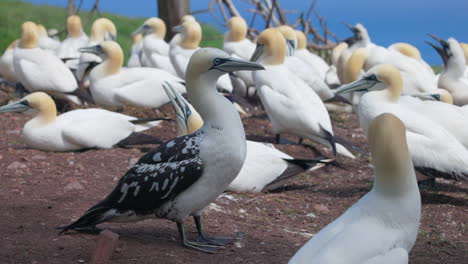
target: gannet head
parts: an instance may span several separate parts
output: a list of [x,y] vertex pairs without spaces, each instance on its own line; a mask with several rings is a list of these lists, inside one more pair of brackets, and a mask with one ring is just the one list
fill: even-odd
[[22,32],[22,36],[19,45],[20,48],[26,49],[37,48],[38,46],[38,38],[37,27],[35,23],[28,21],[23,23],[21,28]]
[[299,50],[306,49],[307,43],[307,39],[305,35],[302,31],[298,30],[295,30],[297,41],[297,50]]
[[75,15],[72,15],[67,18],[67,31],[70,37],[80,37],[83,31],[82,26],[81,19],[79,16]]
[[141,34],[133,34],[131,35],[132,43],[133,45],[137,44],[141,42],[143,38],[143,35]]
[[344,23],[344,25],[350,29],[353,33],[353,36],[342,41],[346,42],[349,46],[351,46],[357,42],[362,42],[366,43],[370,42],[370,37],[369,39],[368,33],[365,27],[361,24],[359,24],[359,23],[354,26],[350,25],[351,24]]
[[394,66],[390,64],[381,64],[373,67],[363,75],[360,79],[339,88],[334,92],[337,94],[346,93],[356,91],[376,91],[380,90],[387,89],[390,101],[397,101],[401,94],[403,83],[400,71]]
[[259,62],[263,64],[275,65],[284,63],[285,57],[286,46],[286,42],[283,36],[277,29],[273,28],[266,29],[258,36],[256,48],[250,60],[255,62]]
[[286,25],[282,25],[282,26],[277,27],[278,31],[282,34],[286,41],[287,47],[287,56],[293,56],[296,48],[297,48],[298,44],[297,36],[293,28],[290,28],[292,27]]
[[115,42],[117,35],[117,31],[115,26],[113,22],[110,20],[106,18],[99,18],[94,21],[92,26],[91,29],[91,34],[90,39],[95,42],[101,42],[105,40],[114,40]]
[[247,25],[245,21],[242,17],[236,16],[234,16],[229,20],[227,24],[227,28],[229,29],[228,34],[227,41],[232,41],[234,42],[241,41],[246,38],[245,37],[247,33]]
[[343,51],[344,50],[348,48],[348,44],[345,42],[341,42],[333,48],[332,53],[331,60],[333,65],[337,65],[339,59]]
[[145,21],[137,30],[132,33],[132,36],[140,33],[144,36],[152,34],[158,38],[159,39],[164,39],[166,34],[166,26],[165,22],[161,19],[156,17],[152,17]]
[[436,89],[433,91],[417,94],[413,94],[412,96],[420,99],[426,101],[438,101],[450,104],[453,104],[453,98],[450,93],[445,89]]
[[200,115],[186,99],[181,96],[179,92],[172,87],[168,82],[163,83],[163,87],[166,93],[169,98],[174,109],[176,114],[176,119],[178,127],[178,136],[181,136],[194,133],[203,126],[203,121]]
[[363,68],[367,59],[368,54],[368,50],[365,48],[360,48],[356,50],[355,50],[347,61],[345,65],[344,74],[344,79],[345,83],[350,83],[358,79],[361,71]]
[[444,63],[445,67],[444,71],[447,72],[447,70],[460,77],[464,72],[466,63],[464,53],[462,48],[457,40],[453,38],[450,38],[446,41],[432,34],[427,34],[439,42],[439,44],[442,46],[440,47],[427,41],[425,42],[433,47],[441,57]]
[[441,47],[438,46],[428,41],[424,41],[436,50],[437,52],[441,57],[445,65],[448,61],[448,60],[452,55],[451,51],[450,50],[449,43],[446,41],[432,34],[427,34],[431,37],[440,43]]
[[57,112],[56,111],[56,107],[55,103],[49,95],[43,92],[37,92],[30,94],[23,98],[17,101],[4,106],[0,107],[0,113],[9,112],[16,112],[21,113],[33,110],[39,111],[38,112],[42,122],[49,122],[54,120],[56,116]]
[[173,31],[181,34],[182,39],[179,45],[186,49],[194,49],[198,48],[202,37],[202,31],[201,27],[199,23],[195,21],[189,21],[173,28]]
[[462,48],[463,49],[466,63],[468,66],[468,44],[466,43],[460,43],[460,45]]
[[197,22],[194,16],[190,15],[187,14],[187,15],[182,16],[181,21],[180,25],[181,24],[182,24],[186,22]]
[[47,31],[44,25],[40,24],[37,24],[37,27],[36,27],[39,39],[40,38],[49,36],[47,34]]
[[408,57],[415,58],[413,59],[421,60],[422,58],[419,50],[414,46],[408,43],[400,42],[392,45],[391,46],[393,47],[402,54]]
[[114,74],[119,72],[122,67],[124,57],[123,52],[120,46],[117,42],[113,41],[105,41],[97,45],[85,47],[80,48],[79,51],[85,53],[90,53],[94,54],[98,56],[103,60],[103,65],[105,62],[105,70],[102,74],[109,75]]

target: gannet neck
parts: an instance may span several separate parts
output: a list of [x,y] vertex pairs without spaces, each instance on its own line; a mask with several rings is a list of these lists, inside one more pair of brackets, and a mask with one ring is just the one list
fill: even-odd
[[279,65],[284,63],[286,54],[286,42],[283,36],[278,30],[273,28],[270,28],[263,31],[259,36],[257,42],[258,45],[263,45],[265,49],[262,56],[261,56],[259,61],[263,64],[272,65]]
[[399,198],[409,190],[417,187],[413,164],[408,148],[406,138],[406,129],[402,122],[397,117],[392,114],[385,113],[377,117],[371,122],[368,133],[368,137],[373,167],[374,165],[375,175],[374,189],[377,193],[388,196],[395,196]]
[[38,37],[40,38],[49,36],[47,34],[47,31],[44,25],[40,24],[37,24],[37,29]]
[[[390,64],[382,64],[374,67],[377,73],[377,78],[386,85],[386,89],[381,91],[387,98],[391,102],[397,102],[401,96],[403,85],[403,80],[400,71],[394,66]],[[373,69],[369,70],[370,71]]]
[[462,48],[456,39],[450,37],[447,41],[450,48],[449,49],[448,59],[445,66],[446,66],[442,75],[449,76],[455,79],[461,78],[464,74],[466,66],[465,56]]
[[361,36],[361,40],[360,42],[365,46],[369,45],[371,42],[371,40],[368,34],[367,30],[363,25],[358,23],[355,27],[359,30]]
[[107,34],[110,34],[115,37],[117,35],[117,31],[115,26],[113,22],[110,20],[106,18],[99,18],[93,22],[93,24],[91,28],[91,32],[90,41],[92,41],[96,43],[99,43],[105,40]]
[[149,19],[144,23],[151,27],[152,31],[151,31],[153,36],[159,39],[164,39],[167,31],[165,22],[161,19],[156,17],[153,17]]
[[105,55],[105,58],[103,62],[92,70],[91,75],[93,79],[99,79],[99,78],[119,73],[122,67],[124,58],[123,52],[119,44],[113,41],[105,41],[100,44],[102,48]]
[[16,46],[19,40],[17,39],[12,42],[10,44],[7,48],[6,50],[13,50]]
[[360,48],[353,52],[353,53],[346,63],[344,77],[345,83],[349,83],[354,81],[358,79],[361,71],[363,68],[367,59],[368,54],[366,49],[364,48]]
[[67,18],[67,31],[69,36],[75,38],[79,37],[82,35],[83,31],[82,26],[81,19],[79,16],[75,15],[72,15]]
[[229,21],[227,25],[228,29],[229,29],[227,39],[227,41],[231,41],[236,42],[244,40],[247,33],[247,25],[245,21],[242,17],[234,16]]
[[143,37],[143,35],[141,34],[136,34],[131,36],[132,40],[132,44],[134,45],[138,44],[142,41]]
[[36,25],[32,22],[28,21],[23,23],[22,28],[22,36],[19,45],[20,48],[27,49],[37,48],[38,46],[38,37]]
[[460,43],[460,45],[462,48],[463,49],[466,63],[467,66],[468,64],[468,44],[466,43]]
[[405,56],[413,58],[417,60],[421,60],[422,58],[420,52],[416,47],[412,45],[407,43],[400,42],[392,45],[391,46],[393,47]]
[[38,114],[36,116],[33,120],[37,120],[39,125],[46,125],[52,122],[56,119],[57,113],[55,102],[53,100],[50,96],[43,92],[35,92],[25,97],[31,107],[37,110]]
[[340,57],[343,51],[344,50],[348,48],[348,44],[344,42],[342,42],[333,48],[332,53],[332,64],[336,66],[338,63]]
[[301,50],[306,49],[307,43],[307,39],[305,35],[302,31],[298,30],[295,30],[296,35],[297,39],[297,50]]
[[203,125],[203,120],[198,112],[194,109],[192,105],[189,105],[189,107],[191,111],[192,115],[188,116],[187,123],[187,130],[188,134],[194,133],[196,131],[200,129]]
[[183,23],[184,31],[182,35],[182,39],[180,45],[181,46],[186,49],[194,49],[198,48],[202,37],[202,30],[200,24],[197,22],[187,22]]

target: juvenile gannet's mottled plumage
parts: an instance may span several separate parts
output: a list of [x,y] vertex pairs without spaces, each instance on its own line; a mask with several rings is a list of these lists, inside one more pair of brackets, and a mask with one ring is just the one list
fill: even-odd
[[[216,91],[216,80],[224,73],[236,70],[252,70],[263,69],[260,65],[231,58],[225,53],[219,50],[207,48],[196,51],[190,60],[187,71],[187,85],[188,97],[199,111],[205,123],[201,129],[189,135],[178,137],[163,144],[146,154],[122,177],[114,190],[102,201],[90,209],[79,219],[70,225],[63,228],[62,232],[72,229],[94,226],[105,221],[133,221],[146,218],[165,218],[176,221],[183,245],[206,252],[217,251],[223,243],[216,239],[207,238],[203,233],[200,218],[202,209],[219,196],[240,170],[245,158],[245,136],[241,120],[237,112],[230,102]],[[183,220],[190,215],[194,216],[201,242],[188,241],[185,235]]]
[[319,232],[296,253],[288,263],[292,264],[384,264],[407,264],[410,252],[417,238],[421,211],[421,201],[411,158],[406,141],[405,127],[399,119],[391,114],[386,113],[380,115],[373,120],[369,129],[368,136],[373,165],[375,172],[375,180],[372,190],[339,217]]
[[61,42],[60,46],[57,51],[57,55],[60,59],[64,60],[69,68],[73,69],[77,69],[80,56],[78,49],[87,45],[89,38],[83,30],[80,16],[72,15],[67,18],[67,37]]
[[14,69],[13,58],[14,48],[16,47],[18,40],[14,40],[7,48],[4,52],[2,56],[0,58],[0,76],[4,79],[12,83],[16,83],[17,80],[16,75]]

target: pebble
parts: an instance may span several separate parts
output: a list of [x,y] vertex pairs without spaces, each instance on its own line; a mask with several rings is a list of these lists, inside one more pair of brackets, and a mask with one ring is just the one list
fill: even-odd
[[313,213],[310,213],[305,216],[307,217],[314,218],[318,217]]
[[65,190],[80,190],[85,188],[77,181],[72,181],[74,182],[71,182],[64,187]]
[[323,204],[315,204],[313,208],[317,211],[326,213],[330,211],[327,206],[326,206]]

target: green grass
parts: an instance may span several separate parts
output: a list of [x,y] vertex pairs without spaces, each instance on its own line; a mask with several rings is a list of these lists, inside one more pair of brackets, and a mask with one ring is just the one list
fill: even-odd
[[[46,28],[55,28],[60,31],[65,29],[67,13],[66,9],[54,6],[44,5],[37,5],[17,0],[0,0],[0,55],[13,40],[20,38],[21,34],[21,24],[25,21],[32,21],[46,26]],[[121,46],[125,54],[126,61],[131,47],[131,43],[130,34],[142,24],[147,19],[142,17],[129,17],[117,15],[109,13],[102,13],[103,17],[108,18],[113,21],[117,28],[118,34],[117,41]],[[202,25],[204,34],[201,46],[205,47],[207,46],[222,47],[222,35],[216,28],[210,25]],[[80,14],[85,31],[89,34],[92,23],[98,16],[94,14],[90,17],[88,12],[80,12]],[[66,32],[59,37],[62,39],[66,37]]]

